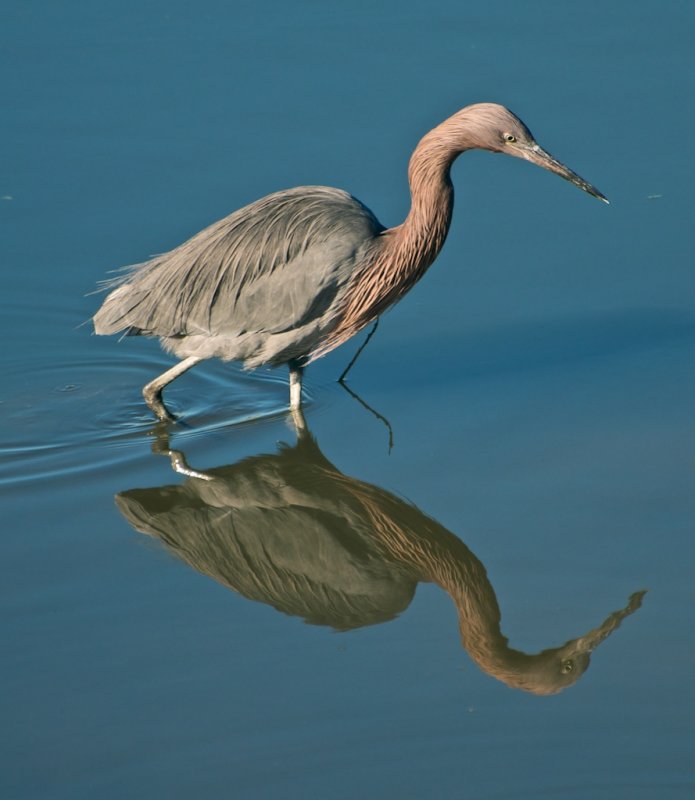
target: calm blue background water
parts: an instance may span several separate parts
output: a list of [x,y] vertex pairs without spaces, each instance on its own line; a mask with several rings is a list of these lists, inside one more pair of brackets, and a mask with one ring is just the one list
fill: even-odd
[[[692,264],[693,5],[685,2],[472,3],[166,2],[40,2],[4,3],[0,29],[3,174],[0,180],[3,377],[0,392],[2,524],[2,796],[7,798],[240,797],[692,798],[693,794],[693,591],[695,281]],[[311,182],[346,187],[390,226],[407,214],[406,160],[420,136],[454,110],[481,99],[505,103],[522,116],[542,144],[610,196],[609,208],[553,176],[515,160],[469,152],[453,168],[458,200],[447,246],[426,279],[387,317],[350,375],[351,387],[393,425],[394,448],[384,425],[334,383],[357,345],[352,343],[314,365],[307,374],[307,422],[325,456],[343,473],[408,500],[464,542],[487,569],[511,646],[532,654],[588,632],[642,588],[645,602],[594,654],[590,671],[565,692],[544,698],[514,689],[475,666],[462,647],[453,602],[439,586],[421,582],[407,611],[391,622],[338,634],[234,593],[128,525],[113,496],[129,489],[186,483],[152,451],[151,421],[139,388],[170,363],[155,342],[96,338],[85,325],[101,298],[86,295],[110,269],[170,248],[205,225],[270,191]],[[171,440],[199,470],[236,463],[296,439],[285,418],[286,380],[282,371],[247,374],[212,362],[183,377],[167,395],[186,423],[170,430]]]

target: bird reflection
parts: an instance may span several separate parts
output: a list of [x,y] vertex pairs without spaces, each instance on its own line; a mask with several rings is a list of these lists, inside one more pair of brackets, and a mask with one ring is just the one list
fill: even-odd
[[413,505],[375,486],[345,475],[326,459],[297,411],[297,445],[281,445],[277,453],[246,458],[235,464],[202,472],[190,469],[182,452],[170,449],[166,433],[160,434],[157,447],[187,479],[180,485],[124,491],[115,497],[119,509],[135,529],[158,538],[181,560],[241,595],[312,623],[344,631],[390,620],[407,608],[419,582],[433,582],[446,591],[456,607],[462,644],[479,668],[512,687],[542,695],[556,693],[575,683],[589,666],[591,652],[640,606],[644,591],[633,594],[624,608],[610,614],[600,626],[560,646],[530,655],[510,647],[500,628],[501,616],[496,596],[482,564],[461,540]]

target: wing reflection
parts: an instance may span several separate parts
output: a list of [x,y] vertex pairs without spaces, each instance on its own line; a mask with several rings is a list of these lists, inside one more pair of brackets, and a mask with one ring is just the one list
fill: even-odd
[[300,418],[296,446],[281,446],[278,453],[247,458],[238,463],[201,473],[190,469],[180,451],[169,450],[166,438],[160,441],[160,450],[169,455],[176,470],[190,476],[180,485],[124,491],[115,497],[119,509],[136,530],[155,536],[190,566],[250,599],[266,603],[285,613],[302,617],[309,623],[347,630],[391,620],[408,606],[420,581],[436,583],[450,595],[457,610],[462,644],[481,669],[510,686],[539,694],[554,694],[575,683],[588,667],[591,652],[640,606],[644,591],[633,594],[624,608],[609,615],[600,626],[561,646],[532,655],[510,648],[500,629],[500,609],[483,565],[461,540],[409,503],[373,485],[346,476],[326,459]]

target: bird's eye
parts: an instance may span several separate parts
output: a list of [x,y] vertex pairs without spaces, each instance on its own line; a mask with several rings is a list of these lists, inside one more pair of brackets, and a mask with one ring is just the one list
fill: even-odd
[[561,667],[561,671],[564,675],[572,672],[574,668],[574,664],[573,660],[569,659],[563,661]]
[[510,133],[504,133],[503,136],[504,140],[509,143],[513,143],[517,141],[516,137],[512,134]]

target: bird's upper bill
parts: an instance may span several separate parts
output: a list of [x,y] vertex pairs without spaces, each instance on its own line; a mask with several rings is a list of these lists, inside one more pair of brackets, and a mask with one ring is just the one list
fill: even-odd
[[518,142],[516,148],[509,147],[506,152],[525,159],[539,166],[555,173],[572,183],[591,195],[608,204],[608,199],[596,188],[540,147],[536,142]]

